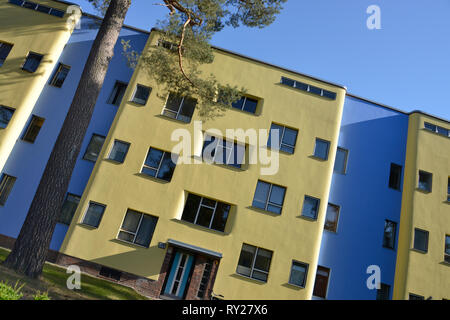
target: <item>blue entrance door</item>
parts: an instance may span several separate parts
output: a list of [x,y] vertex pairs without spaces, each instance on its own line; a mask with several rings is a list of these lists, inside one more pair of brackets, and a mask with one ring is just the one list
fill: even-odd
[[190,273],[195,258],[191,255],[183,252],[176,252],[170,271],[167,283],[165,289],[164,294],[175,297],[181,299],[183,298]]

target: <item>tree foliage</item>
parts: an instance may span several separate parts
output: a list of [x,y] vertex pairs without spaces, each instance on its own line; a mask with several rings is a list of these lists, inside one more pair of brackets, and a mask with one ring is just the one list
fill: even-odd
[[[149,74],[163,90],[159,93],[163,97],[167,96],[168,92],[172,92],[180,96],[190,96],[196,98],[200,117],[206,119],[218,116],[244,93],[246,89],[219,82],[213,74],[204,75],[201,70],[201,65],[213,63],[214,59],[213,49],[210,44],[213,35],[228,26],[235,28],[242,26],[262,28],[272,23],[282,7],[287,0],[181,0],[177,1],[165,0],[160,5],[167,7],[169,11],[165,19],[159,21],[156,28],[159,32],[159,45],[155,46],[140,57],[142,65],[148,70]],[[140,55],[132,49],[132,45],[128,42],[122,42],[124,54],[128,59],[130,66],[135,67]]]

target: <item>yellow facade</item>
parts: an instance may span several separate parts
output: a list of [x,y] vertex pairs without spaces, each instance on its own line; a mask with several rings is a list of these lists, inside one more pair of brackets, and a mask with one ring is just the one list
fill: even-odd
[[[425,129],[425,122],[449,129],[450,123],[418,112],[413,112],[410,116],[405,168],[404,189],[402,203],[397,262],[394,290],[394,299],[408,299],[410,294],[422,296],[426,299],[450,299],[450,264],[444,262],[445,235],[450,235],[450,205],[447,199],[448,178],[450,174],[450,138]],[[414,249],[414,228],[429,231],[428,252],[424,253]],[[424,171],[432,174],[432,187],[431,192],[424,192],[418,188],[419,171]]]
[[[148,75],[148,71],[138,66],[131,80],[117,115],[109,133],[60,251],[65,254],[151,279],[157,281],[167,249],[158,248],[158,243],[172,239],[223,254],[213,290],[228,299],[311,299],[323,228],[346,89],[217,49],[214,63],[204,67],[206,74],[213,73],[220,82],[247,88],[247,94],[260,98],[258,116],[235,110],[228,110],[225,116],[204,122],[203,129],[217,128],[225,134],[226,129],[263,129],[269,131],[272,121],[299,130],[294,154],[279,153],[279,172],[271,176],[260,176],[260,164],[250,164],[243,170],[212,164],[177,164],[171,183],[163,183],[139,174],[150,146],[170,152],[178,142],[170,141],[173,130],[184,128],[194,134],[194,121],[200,120],[195,111],[191,122],[186,124],[160,115],[165,102],[158,95],[158,87]],[[193,193],[231,204],[232,208],[224,234],[180,220],[188,191]],[[128,208],[159,217],[149,249],[115,240]],[[237,275],[236,268],[243,243],[274,251],[268,281],[265,283]],[[258,179],[283,186],[287,188],[281,215],[265,213],[251,208]],[[280,85],[281,75],[338,93],[336,100],[330,100]],[[106,209],[98,229],[86,227],[80,223],[90,201],[106,204]],[[306,287],[302,289],[287,285],[293,259],[309,264]],[[305,194],[321,199],[320,211],[316,221],[307,220],[300,217]],[[115,139],[131,143],[125,163],[119,164],[106,159]],[[153,87],[150,97],[145,107],[129,102],[137,84]],[[312,157],[316,137],[331,141],[329,160],[321,161]],[[158,42],[153,31],[145,50],[149,50]],[[201,138],[194,142],[194,150],[201,149]]]
[[[0,0],[0,41],[14,45],[4,63],[0,68],[0,104],[11,108],[15,110],[11,120],[5,129],[0,129],[0,170],[2,169],[15,143],[23,129],[40,94],[73,30],[73,23],[68,23],[68,19],[79,19],[76,15],[66,14],[62,19],[48,14],[25,8],[9,3],[8,0]],[[33,74],[21,69],[29,52],[37,53],[44,56],[38,69]],[[60,2],[48,0],[37,0],[32,2],[44,5],[66,12],[68,5]]]

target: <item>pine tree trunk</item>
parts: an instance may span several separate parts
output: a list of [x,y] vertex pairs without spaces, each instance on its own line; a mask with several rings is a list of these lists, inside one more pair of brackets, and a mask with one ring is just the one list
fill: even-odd
[[92,47],[73,100],[49,159],[24,223],[12,251],[4,262],[5,266],[32,278],[37,278],[42,272],[47,253],[62,205],[81,146],[87,129],[110,62],[113,56],[115,46],[127,12],[132,0],[111,0],[110,4]]

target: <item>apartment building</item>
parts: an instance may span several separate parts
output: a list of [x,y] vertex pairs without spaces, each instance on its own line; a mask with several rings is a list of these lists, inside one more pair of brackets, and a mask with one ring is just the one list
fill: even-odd
[[[450,205],[449,122],[420,112],[407,113],[348,93],[346,87],[214,47],[214,63],[202,66],[204,74],[213,73],[221,83],[246,88],[246,92],[223,116],[201,122],[195,97],[180,97],[156,84],[145,66],[141,62],[133,72],[122,53],[121,40],[129,41],[134,50],[146,52],[161,44],[157,31],[148,32],[124,26],[81,150],[51,244],[52,260],[64,266],[76,264],[85,272],[132,287],[148,296],[159,299],[208,299],[218,294],[224,299],[440,299],[450,296]],[[20,230],[71,101],[100,22],[98,18],[83,13],[79,30],[67,28],[69,2],[50,0],[0,0],[0,69],[0,127],[0,153],[4,160],[0,173],[0,246],[11,247]],[[381,284],[378,290],[367,286],[370,265],[380,268]],[[227,129],[242,129],[243,136],[227,136]],[[28,51],[43,55],[44,59],[28,61]],[[21,26],[10,15],[23,16]],[[36,72],[21,70],[30,64]],[[270,138],[279,135],[279,146]],[[277,169],[269,174],[267,169],[273,165]],[[259,139],[250,138],[253,129]]]

